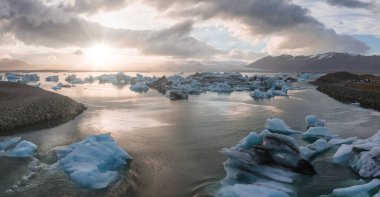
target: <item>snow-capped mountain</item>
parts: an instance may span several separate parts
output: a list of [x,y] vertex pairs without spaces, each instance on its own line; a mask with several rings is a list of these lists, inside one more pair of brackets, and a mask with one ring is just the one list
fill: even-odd
[[293,56],[289,55],[271,56],[267,56],[252,63],[248,65],[248,67],[270,71],[279,72],[327,72],[346,71],[350,72],[371,73],[380,73],[380,56],[378,55],[369,56],[359,55],[354,55],[346,53],[328,53],[310,56]]

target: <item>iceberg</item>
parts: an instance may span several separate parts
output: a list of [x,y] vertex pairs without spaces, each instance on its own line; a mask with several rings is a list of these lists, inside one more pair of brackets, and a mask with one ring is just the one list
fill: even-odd
[[331,137],[329,133],[329,132],[328,128],[324,127],[310,127],[307,131],[303,133],[303,138],[307,139],[308,138],[321,138],[330,139]]
[[59,76],[57,75],[53,75],[55,76],[48,76],[45,80],[49,82],[58,82],[59,80]]
[[348,163],[349,160],[352,159],[353,155],[352,148],[353,150],[353,145],[350,145],[342,144],[333,156],[333,162],[339,164],[344,164]]
[[[14,147],[9,149],[4,152],[1,153],[0,156],[3,155],[3,156],[12,157],[33,157],[36,150],[37,150],[37,146],[31,142],[24,140],[20,141],[22,142],[16,143],[18,144]],[[17,140],[18,139],[12,139],[13,142]]]
[[351,144],[358,138],[356,137],[352,137],[344,139],[338,138],[334,138],[328,141],[328,143],[334,146],[336,145],[347,144]]
[[309,115],[305,117],[306,125],[307,123],[308,128],[311,127],[324,127],[325,125],[325,120],[319,119],[317,116],[313,115]]
[[169,95],[170,100],[181,100],[188,99],[188,95],[185,91],[179,90],[171,90],[169,94]]
[[217,83],[213,84],[208,87],[208,91],[215,92],[224,92],[228,93],[233,91],[231,86],[227,83],[225,82],[223,83]]
[[326,140],[322,139],[319,139],[313,143],[306,146],[307,147],[301,146],[300,149],[301,154],[305,159],[309,160],[308,159],[312,158],[315,154],[323,152],[330,148],[331,146]]
[[149,89],[149,87],[142,82],[139,82],[130,86],[130,90],[135,91],[133,92],[138,92],[142,93],[143,92],[147,92]]
[[257,185],[239,184],[235,185],[224,189],[218,193],[218,196],[223,197],[288,197],[290,196],[286,193],[275,189],[264,187]]
[[234,147],[244,149],[250,149],[254,147],[252,146],[258,145],[262,143],[262,137],[260,136],[255,132],[250,132],[247,136],[240,140],[238,144]]
[[351,166],[354,171],[358,172],[358,174],[362,177],[376,177],[380,176],[380,147],[375,147],[368,151],[364,151],[359,154],[360,155],[355,155],[354,159],[351,162]]
[[126,161],[133,159],[132,157],[120,147],[116,143],[110,135],[111,134],[103,134],[91,136],[82,141],[70,145],[62,148],[56,149],[56,153],[59,165],[69,176],[72,180],[80,185],[92,188],[104,188],[108,186],[119,178],[118,170],[129,162]]
[[341,197],[370,197],[370,191],[379,186],[380,184],[380,180],[378,179],[374,179],[368,183],[359,185],[351,186],[352,187],[334,189],[332,193],[332,196]]
[[270,132],[282,134],[296,134],[301,133],[300,131],[296,131],[289,128],[289,127],[283,120],[276,118],[268,118],[266,121],[265,128],[269,130]]
[[21,141],[21,137],[11,137],[9,138],[1,139],[0,142],[0,151],[3,151],[9,148],[14,146]]

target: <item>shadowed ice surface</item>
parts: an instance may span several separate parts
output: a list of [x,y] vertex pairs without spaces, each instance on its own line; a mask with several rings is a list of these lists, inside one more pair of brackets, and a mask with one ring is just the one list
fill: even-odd
[[[22,176],[31,171],[26,162],[16,161],[7,161],[20,166],[9,175],[0,177],[0,195],[15,196],[47,196],[53,191],[58,196],[121,196],[126,194],[138,196],[189,196],[211,194],[218,185],[217,183],[225,176],[223,166],[225,159],[219,152],[222,148],[233,146],[251,131],[261,131],[268,117],[277,117],[282,119],[294,130],[306,131],[305,115],[314,114],[325,120],[332,133],[347,137],[354,136],[367,137],[378,131],[380,127],[377,123],[380,117],[380,113],[352,105],[340,103],[317,91],[313,86],[305,84],[309,89],[289,91],[289,97],[277,97],[271,100],[254,100],[249,96],[249,92],[234,92],[230,94],[221,94],[209,92],[198,95],[192,95],[186,101],[172,101],[154,90],[150,90],[146,93],[136,93],[129,90],[129,86],[117,86],[96,83],[80,85],[72,88],[64,88],[56,92],[71,97],[87,106],[88,110],[69,122],[46,129],[30,131],[22,128],[22,133],[14,134],[32,142],[39,146],[38,158],[41,162],[50,164],[56,162],[51,148],[72,143],[83,139],[90,134],[111,133],[112,137],[134,158],[131,165],[122,174],[124,178],[112,187],[104,190],[91,190],[83,188],[71,182],[64,173],[58,170],[53,171],[41,164],[35,164],[39,166],[34,175],[22,183],[16,184]],[[331,193],[331,189],[346,186],[350,180],[358,178],[350,171],[327,161],[336,149],[332,149],[313,161],[319,174],[312,178],[305,180],[302,185],[298,185],[300,196],[315,196]],[[48,90],[57,83],[43,82],[41,87]],[[53,73],[40,73],[41,79]],[[78,75],[87,76],[92,73],[79,73]],[[155,73],[158,77],[163,73]]]

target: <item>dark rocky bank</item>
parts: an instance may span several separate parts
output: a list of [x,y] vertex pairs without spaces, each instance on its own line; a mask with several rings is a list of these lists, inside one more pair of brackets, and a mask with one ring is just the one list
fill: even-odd
[[365,74],[367,75],[360,75],[347,72],[337,72],[335,73],[330,73],[317,79],[317,80],[311,83],[318,86],[317,89],[322,92],[337,100],[344,102],[351,103],[358,102],[362,106],[375,109],[380,111],[380,77],[373,75]]
[[83,112],[86,108],[83,104],[79,103],[68,97],[38,88],[22,84],[9,82],[0,82],[0,131],[12,130],[16,128],[34,125],[45,122],[73,117]]

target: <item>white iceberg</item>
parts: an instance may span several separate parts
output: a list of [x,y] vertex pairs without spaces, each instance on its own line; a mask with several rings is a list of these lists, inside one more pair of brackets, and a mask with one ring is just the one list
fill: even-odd
[[305,117],[305,120],[308,127],[324,127],[325,125],[325,120],[319,119],[317,116],[313,115],[309,115]]
[[127,161],[133,158],[120,147],[116,143],[110,135],[111,134],[103,134],[101,135],[97,135],[91,136],[80,142],[75,143],[63,148],[55,150],[59,160],[59,165],[69,176],[73,181],[81,185],[92,188],[105,188],[120,177],[118,171],[122,166],[127,165]]
[[380,155],[380,147],[375,147],[369,151],[365,151],[360,153],[360,154],[355,156],[353,160],[351,162],[351,167],[362,177],[376,177],[380,176],[380,159],[379,161]]
[[379,186],[380,184],[380,180],[378,179],[374,179],[368,183],[359,185],[351,186],[352,187],[334,189],[332,193],[332,196],[341,197],[370,197],[370,191]]
[[266,121],[265,128],[269,130],[270,132],[284,134],[293,134],[302,133],[299,131],[297,131],[290,129],[288,125],[282,120],[278,118],[268,118]]

